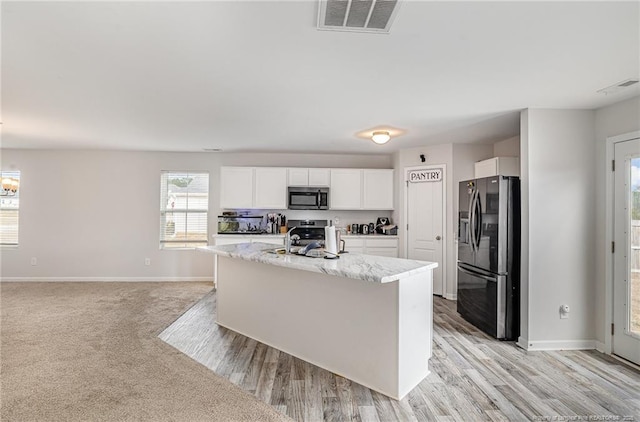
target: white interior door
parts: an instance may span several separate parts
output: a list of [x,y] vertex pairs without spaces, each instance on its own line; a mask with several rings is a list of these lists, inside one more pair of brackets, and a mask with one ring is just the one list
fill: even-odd
[[614,147],[615,168],[614,179],[614,240],[615,248],[613,260],[614,269],[613,288],[613,313],[614,327],[612,345],[613,353],[640,365],[640,139],[627,141],[616,143]]
[[[445,202],[444,193],[445,168],[442,164],[437,166],[428,166],[405,169],[406,181],[406,199],[407,243],[406,254],[408,259],[424,260],[438,263],[438,267],[433,272],[433,294],[440,295],[445,295],[444,280],[444,218],[445,214],[444,210]],[[440,174],[439,181],[437,175],[438,171]]]

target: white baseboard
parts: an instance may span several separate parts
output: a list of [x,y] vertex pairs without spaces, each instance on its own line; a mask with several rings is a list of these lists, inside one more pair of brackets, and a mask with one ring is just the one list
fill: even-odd
[[610,354],[610,350],[608,353],[605,343],[597,341],[595,341],[595,349],[600,352],[606,354]]
[[209,282],[213,283],[213,277],[0,277],[0,282]]
[[536,341],[531,341],[523,342],[519,338],[517,345],[520,347],[528,351],[545,351],[568,350],[587,350],[596,349],[596,340],[558,340]]
[[443,297],[448,300],[456,301],[457,299],[457,294],[455,293],[451,293],[453,294],[445,294]]
[[528,350],[528,340],[520,336],[517,340],[516,343],[517,346],[525,350]]

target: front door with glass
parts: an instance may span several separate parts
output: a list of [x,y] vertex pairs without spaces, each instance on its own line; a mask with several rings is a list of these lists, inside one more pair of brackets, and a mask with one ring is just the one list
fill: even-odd
[[640,365],[640,138],[614,144],[615,163],[614,186],[614,275],[613,284],[614,332],[612,344],[613,353]]

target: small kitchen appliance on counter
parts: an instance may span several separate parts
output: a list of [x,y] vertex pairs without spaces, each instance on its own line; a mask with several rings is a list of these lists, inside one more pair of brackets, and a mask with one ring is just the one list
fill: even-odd
[[376,233],[380,234],[384,234],[383,233],[382,227],[390,224],[390,219],[387,217],[378,217],[375,225],[375,229]]
[[386,235],[397,235],[397,225],[393,224],[387,224],[389,225],[385,225],[380,228],[380,233]]

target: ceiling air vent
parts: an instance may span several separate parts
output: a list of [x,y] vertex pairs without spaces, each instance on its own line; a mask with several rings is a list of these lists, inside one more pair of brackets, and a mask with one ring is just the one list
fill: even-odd
[[601,93],[606,95],[616,93],[624,89],[639,83],[639,80],[635,78],[631,79],[628,79],[620,82],[614,85],[601,89],[596,92]]
[[325,30],[349,31],[362,32],[388,33],[391,25],[399,7],[399,0],[319,0],[318,21],[318,29]]

